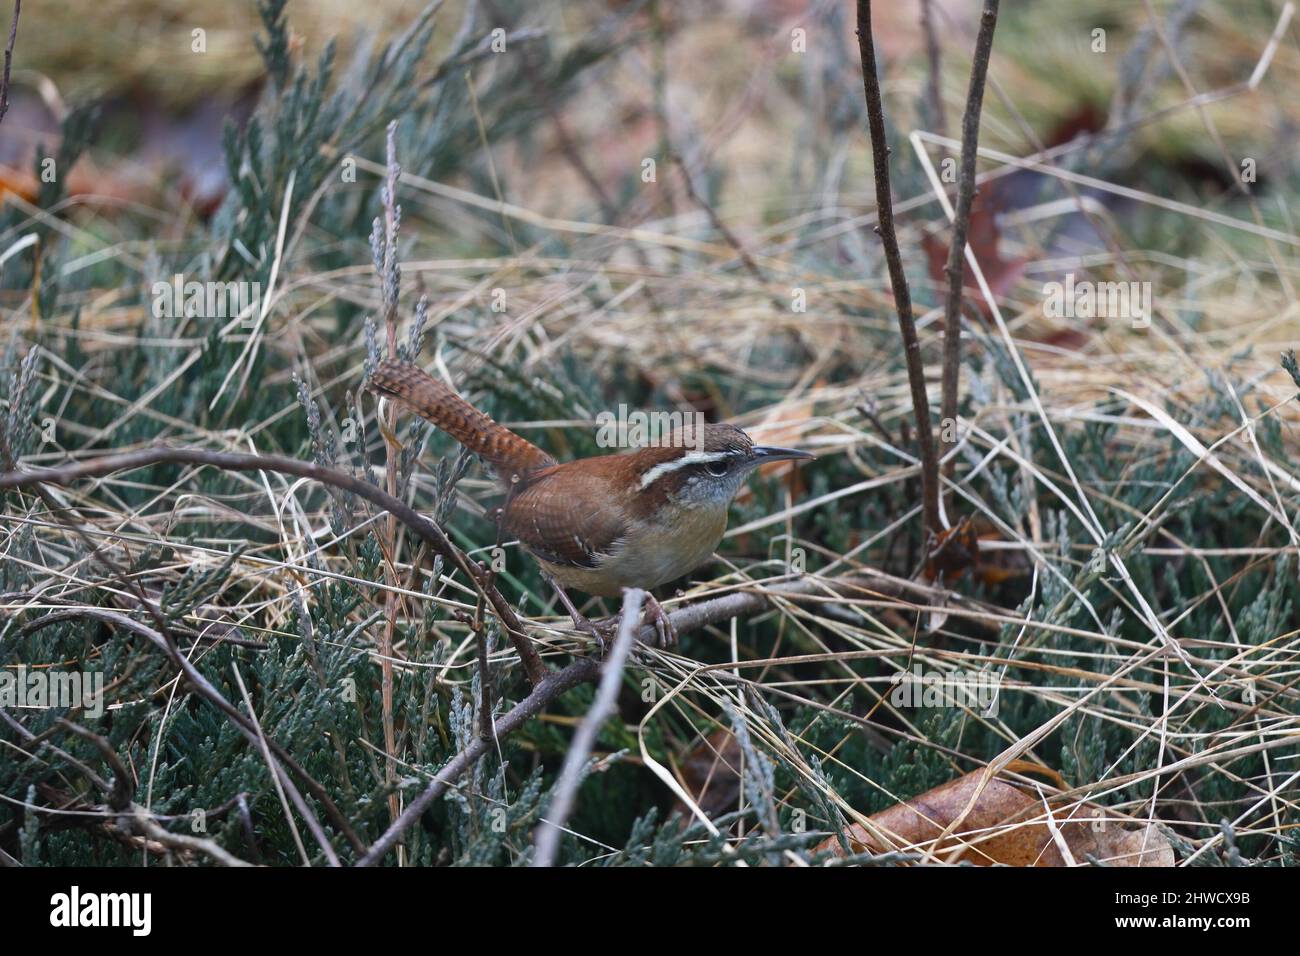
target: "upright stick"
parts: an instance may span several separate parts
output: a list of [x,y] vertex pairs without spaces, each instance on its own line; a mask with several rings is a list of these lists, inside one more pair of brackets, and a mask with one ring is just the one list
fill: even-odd
[[[941,440],[945,447],[955,445],[957,438],[955,433],[960,377],[962,291],[964,275],[964,252],[975,192],[976,157],[983,97],[1000,0],[985,0],[977,37],[969,89],[962,124],[962,146],[953,232],[945,271],[949,283],[945,311],[941,411]],[[955,463],[949,460],[945,470],[951,476]]]
[[938,497],[939,478],[936,452],[933,438],[922,358],[907,282],[894,227],[889,171],[890,149],[886,140],[882,103],[874,53],[870,0],[857,0],[857,29],[872,150],[879,223],[875,230],[882,238],[904,348],[921,458],[924,525],[930,536],[935,538],[943,530],[940,523]]

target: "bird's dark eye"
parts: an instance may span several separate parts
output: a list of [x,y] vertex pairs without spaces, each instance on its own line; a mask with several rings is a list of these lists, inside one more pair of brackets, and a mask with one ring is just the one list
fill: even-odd
[[705,469],[708,474],[715,477],[722,477],[726,475],[728,471],[729,464],[727,460],[723,459],[724,460],[712,461],[705,464]]

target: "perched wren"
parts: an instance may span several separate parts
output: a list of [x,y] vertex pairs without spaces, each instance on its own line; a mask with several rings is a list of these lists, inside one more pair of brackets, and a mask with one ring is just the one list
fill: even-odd
[[[756,446],[740,428],[724,424],[705,424],[693,433],[674,433],[665,445],[559,463],[538,447],[493,420],[414,364],[389,359],[375,369],[368,385],[376,392],[393,399],[448,433],[489,463],[505,486],[508,498],[496,513],[499,529],[525,546],[553,583],[576,623],[596,633],[566,597],[564,586],[604,597],[617,597],[625,587],[650,589],[688,574],[710,558],[725,532],[730,501],[756,467],[767,462],[813,458],[812,454],[788,448]],[[647,604],[666,643],[673,635],[661,608],[651,599]]]

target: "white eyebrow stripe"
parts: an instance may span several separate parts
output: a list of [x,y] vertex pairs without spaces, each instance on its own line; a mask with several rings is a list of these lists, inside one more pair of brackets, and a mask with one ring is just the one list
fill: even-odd
[[701,464],[723,460],[729,457],[727,452],[709,453],[692,452],[678,458],[656,465],[644,474],[640,483],[640,488],[644,490],[660,477],[692,464]]

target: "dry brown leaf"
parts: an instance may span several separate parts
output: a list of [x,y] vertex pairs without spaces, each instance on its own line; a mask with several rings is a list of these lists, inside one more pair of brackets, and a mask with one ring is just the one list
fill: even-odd
[[[742,756],[739,744],[730,730],[721,728],[712,732],[686,754],[678,769],[681,782],[698,806],[710,817],[726,814],[736,809],[741,786],[740,768]],[[685,817],[690,817],[690,809],[679,800],[677,810]]]
[[946,583],[952,583],[969,568],[979,564],[979,536],[969,515],[963,516],[954,526],[939,533],[935,545],[930,552],[925,563],[924,573],[929,580],[933,581],[941,575]]
[[[953,863],[964,861],[981,865],[1063,866],[1089,863],[1091,858],[1111,866],[1174,866],[1175,858],[1169,842],[1154,826],[1135,824],[1093,804],[1067,805],[1005,780],[992,778],[971,805],[984,771],[975,771],[870,817],[870,828],[855,823],[847,833],[852,851],[879,853],[905,849],[923,852],[933,849],[935,861]],[[1014,761],[1007,769],[1050,774],[1039,766]],[[831,837],[816,849],[844,855],[838,841]],[[956,832],[944,837],[945,829],[960,819]]]
[[1022,552],[1005,549],[986,549],[981,545],[981,541],[1001,541],[1002,537],[983,516],[963,516],[956,524],[940,533],[926,560],[924,572],[928,580],[935,581],[941,574],[944,584],[953,584],[970,569],[974,577],[989,586],[995,586],[1015,577],[1023,576],[1029,573],[1030,567]]
[[[994,296],[1000,298],[1008,293],[1021,278],[1029,261],[1028,257],[1003,258],[1001,251],[1001,233],[997,223],[996,196],[989,198],[977,196],[973,203],[967,233],[967,241]],[[947,289],[946,266],[950,239],[928,234],[922,237],[922,245],[927,257],[928,270],[931,278],[939,288]],[[992,315],[971,269],[965,268],[963,278],[963,298],[979,309],[985,319]]]

